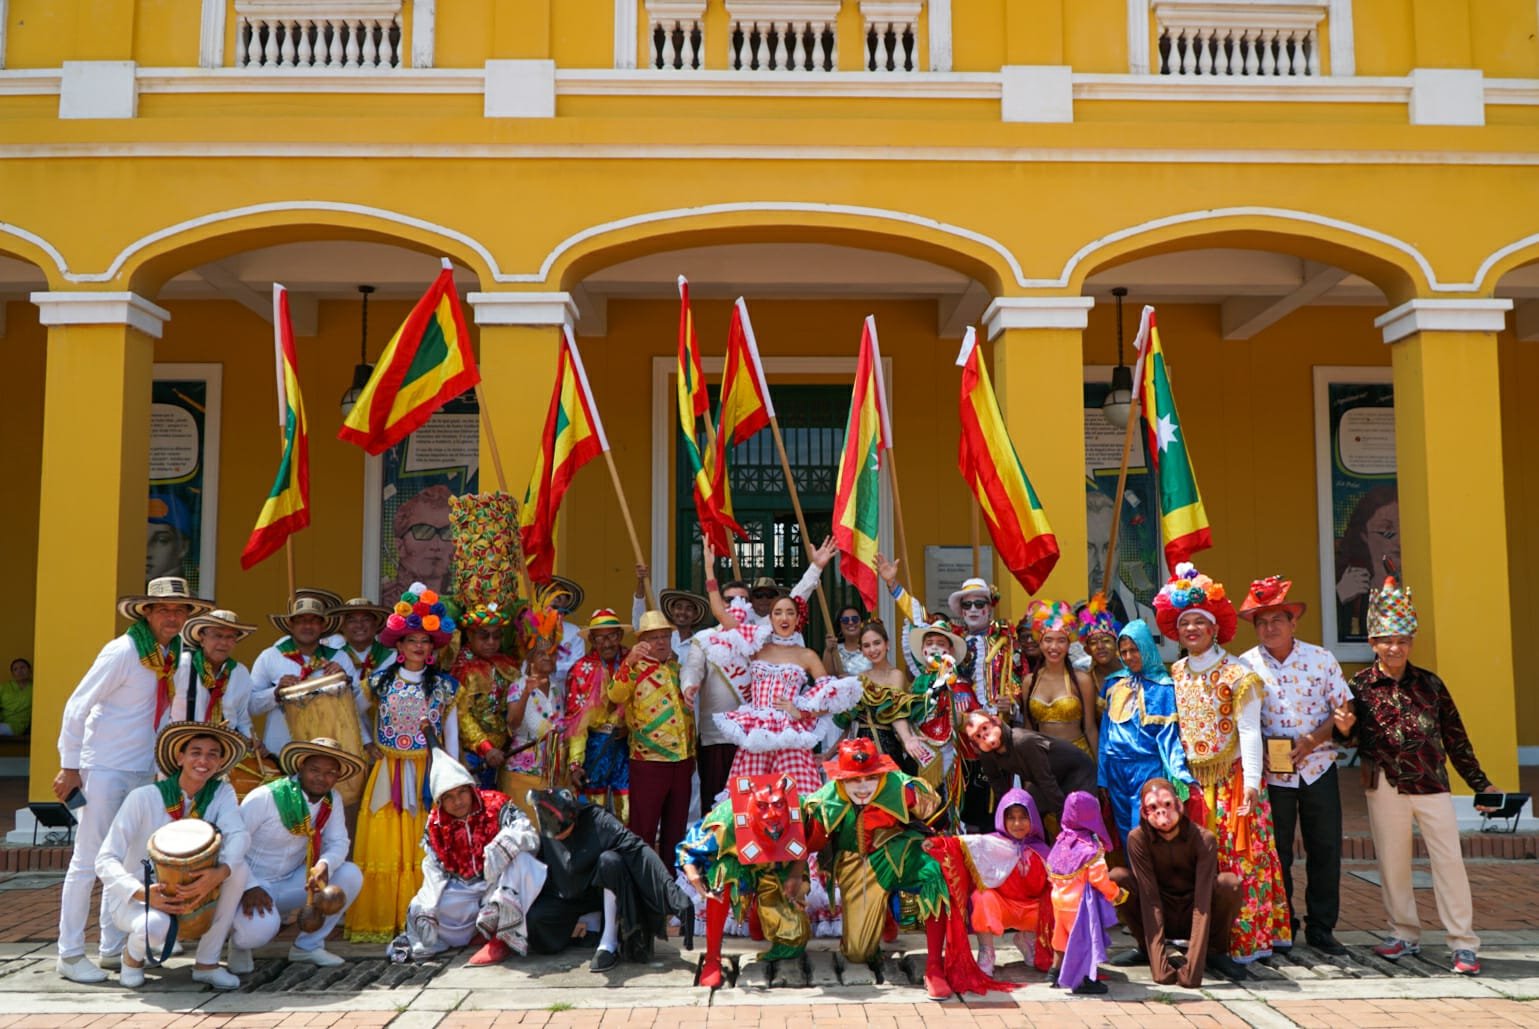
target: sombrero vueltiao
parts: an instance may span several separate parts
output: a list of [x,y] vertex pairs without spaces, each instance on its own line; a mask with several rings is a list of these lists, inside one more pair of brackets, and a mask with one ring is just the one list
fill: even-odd
[[157,736],[155,748],[156,764],[164,775],[171,777],[179,774],[177,758],[191,739],[200,736],[210,736],[219,740],[225,751],[225,760],[215,774],[214,779],[226,775],[232,767],[247,754],[248,742],[244,736],[225,725],[192,721],[178,721],[166,725]]
[[548,585],[558,587],[562,591],[552,595],[550,599],[551,606],[558,608],[565,614],[569,614],[575,611],[581,606],[585,596],[585,592],[581,586],[573,580],[564,576],[551,575]]
[[282,748],[277,758],[280,769],[287,775],[298,775],[305,759],[316,756],[332,758],[339,763],[341,770],[337,780],[338,785],[366,771],[366,765],[362,759],[346,751],[337,740],[327,737],[319,737],[308,741],[292,740]]
[[256,631],[258,625],[241,622],[235,612],[224,609],[217,609],[204,614],[195,615],[185,622],[182,631],[182,637],[187,644],[194,647],[200,647],[204,633],[209,629],[216,628],[230,629],[237,633],[237,642],[246,638]]
[[368,614],[375,617],[378,624],[376,631],[382,626],[390,613],[391,609],[361,597],[352,599],[330,606],[326,611],[327,616],[336,618],[339,626],[348,615],[356,613]]
[[324,624],[320,634],[323,638],[337,632],[340,620],[333,612],[337,606],[312,593],[304,594],[297,593],[292,600],[288,611],[269,615],[270,622],[280,631],[287,634],[291,632],[289,624],[294,617],[305,615],[314,615],[323,619]]
[[711,615],[710,605],[706,598],[688,591],[676,589],[663,589],[659,595],[659,609],[671,618],[673,609],[679,607],[686,607],[692,614],[689,624],[692,628],[700,625],[708,620]]
[[192,616],[212,610],[213,603],[193,595],[185,578],[173,576],[155,578],[148,583],[145,594],[125,596],[118,601],[117,610],[122,617],[131,621],[136,621],[144,617],[146,609],[157,604],[179,604],[192,608]]

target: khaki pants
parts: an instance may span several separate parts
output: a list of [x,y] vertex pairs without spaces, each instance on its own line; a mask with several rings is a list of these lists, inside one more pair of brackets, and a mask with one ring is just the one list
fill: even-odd
[[1448,950],[1478,950],[1479,941],[1472,928],[1473,916],[1471,893],[1461,852],[1459,830],[1450,794],[1403,795],[1381,776],[1378,787],[1366,791],[1370,828],[1376,851],[1384,902],[1393,935],[1410,942],[1419,942],[1421,931],[1414,891],[1412,887],[1413,821],[1419,828],[1430,858],[1437,911],[1446,931]]

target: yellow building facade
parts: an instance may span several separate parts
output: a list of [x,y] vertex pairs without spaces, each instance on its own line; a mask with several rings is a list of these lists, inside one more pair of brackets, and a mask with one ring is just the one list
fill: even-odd
[[[1064,553],[1042,594],[1070,600],[1088,593],[1086,387],[1119,361],[1112,287],[1130,289],[1122,329],[1130,345],[1142,303],[1154,304],[1216,544],[1198,563],[1237,593],[1252,578],[1281,571],[1311,605],[1307,639],[1340,594],[1329,559],[1331,450],[1321,409],[1331,381],[1393,385],[1393,417],[1369,427],[1390,443],[1398,492],[1397,546],[1423,618],[1415,659],[1448,679],[1492,779],[1515,785],[1521,747],[1539,747],[1539,683],[1523,647],[1539,570],[1539,458],[1528,442],[1526,399],[1539,379],[1539,17],[1534,0],[890,0],[202,0],[0,0],[0,339],[9,367],[0,527],[18,558],[0,654],[32,656],[37,672],[30,794],[48,797],[62,704],[102,642],[121,630],[112,601],[142,588],[153,382],[167,366],[218,367],[218,432],[209,432],[205,590],[250,621],[284,606],[281,558],[242,573],[237,559],[275,470],[270,283],[291,289],[311,439],[313,525],[294,540],[297,580],[351,594],[378,592],[378,466],[334,437],[360,345],[371,360],[447,256],[465,295],[501,459],[513,491],[521,492],[543,422],[561,327],[574,329],[654,577],[671,584],[690,568],[681,530],[671,369],[678,314],[674,276],[690,276],[703,352],[720,358],[733,297],[747,297],[773,392],[794,391],[809,425],[841,425],[863,317],[876,314],[888,367],[913,587],[926,590],[921,547],[968,546],[969,503],[956,467],[957,348],[965,326],[977,325],[1011,431]],[[592,466],[567,495],[558,570],[585,583],[590,606],[628,607],[635,561],[606,473]],[[999,570],[1006,613],[1022,614],[1028,597]],[[361,341],[357,284],[377,285]],[[483,432],[480,488],[493,486]]]

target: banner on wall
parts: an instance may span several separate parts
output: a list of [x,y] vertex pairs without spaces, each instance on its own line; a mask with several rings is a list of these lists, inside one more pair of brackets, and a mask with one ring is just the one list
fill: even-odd
[[378,514],[373,530],[378,543],[378,601],[392,605],[415,581],[448,596],[452,587],[454,546],[450,526],[450,496],[478,492],[479,407],[473,390],[447,403],[422,426],[400,443],[384,451],[379,458]]
[[1367,594],[1391,572],[1403,577],[1397,487],[1393,389],[1389,368],[1315,367],[1315,395],[1318,496],[1320,515],[1322,604],[1325,643],[1343,660],[1371,660],[1366,632]]
[[194,594],[211,599],[214,595],[217,512],[219,417],[222,366],[216,364],[154,365],[149,432],[149,473],[145,568],[145,581],[164,576],[186,577]]
[[[1149,475],[1144,455],[1143,433],[1135,431],[1118,535],[1116,569],[1108,599],[1111,612],[1121,625],[1135,618],[1144,618],[1157,642],[1161,642],[1152,607],[1153,598],[1164,580],[1155,483]],[[1084,382],[1084,431],[1086,462],[1086,517],[1089,575],[1084,596],[1089,597],[1100,589],[1107,560],[1125,432],[1107,421],[1100,409],[1109,387],[1107,382]]]

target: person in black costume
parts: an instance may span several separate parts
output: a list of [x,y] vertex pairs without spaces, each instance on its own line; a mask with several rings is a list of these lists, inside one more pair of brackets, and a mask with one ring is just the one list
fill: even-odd
[[531,951],[555,954],[570,945],[579,919],[592,912],[603,911],[603,930],[589,970],[603,973],[621,961],[646,962],[652,957],[653,939],[666,939],[670,915],[680,919],[684,950],[693,949],[694,908],[656,852],[607,811],[580,798],[568,789],[530,790],[530,799],[537,814],[541,839],[538,858],[547,868],[546,884],[526,915]]

